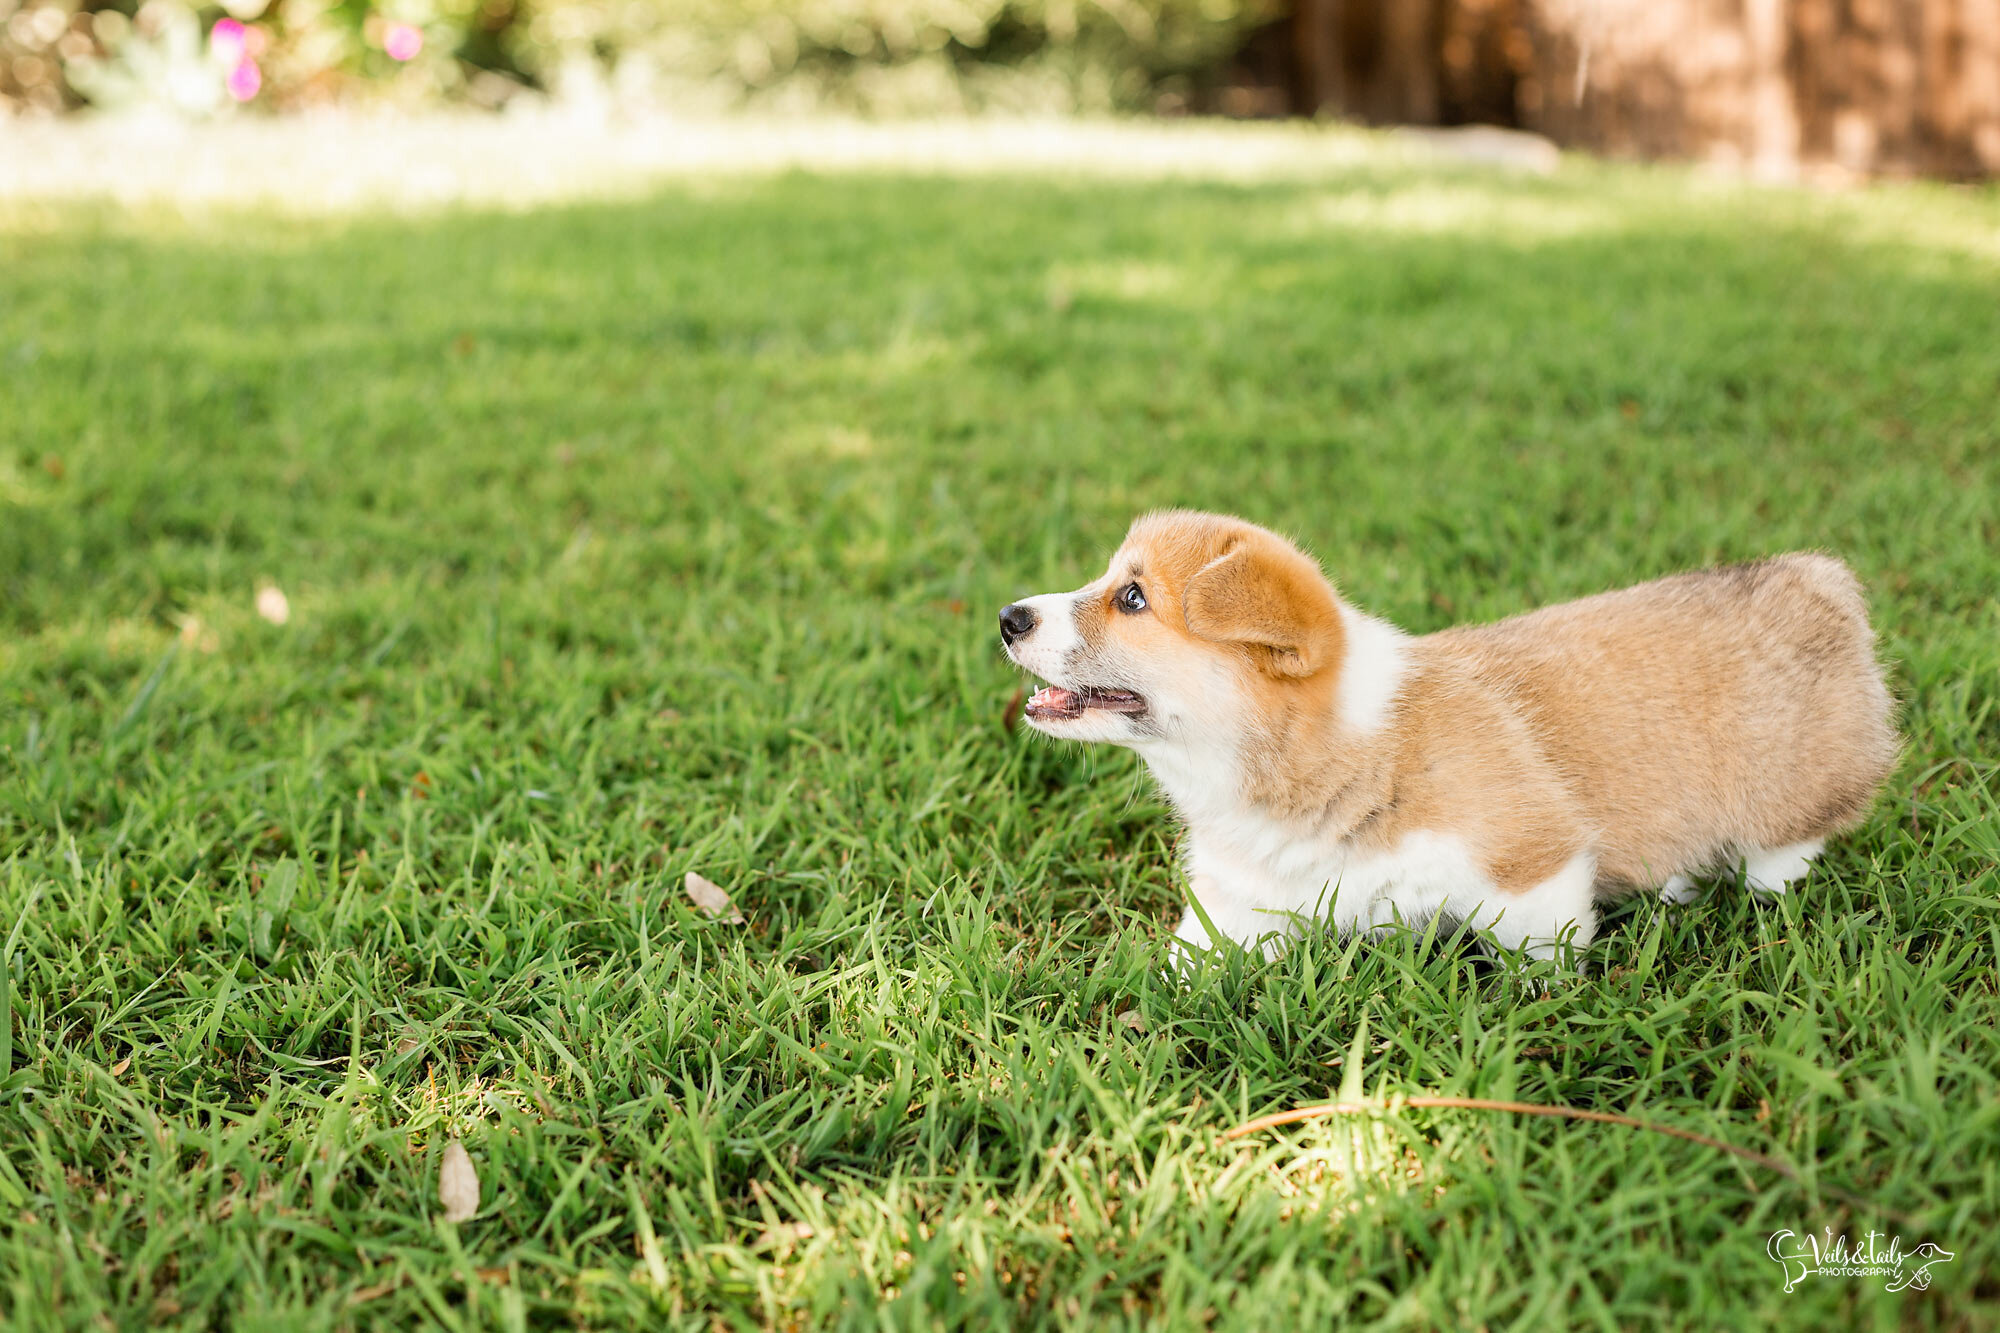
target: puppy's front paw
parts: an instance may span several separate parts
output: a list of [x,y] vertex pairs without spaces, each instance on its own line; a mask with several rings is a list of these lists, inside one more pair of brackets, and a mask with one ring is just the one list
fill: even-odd
[[1169,979],[1185,983],[1189,980],[1213,945],[1213,941],[1197,913],[1191,907],[1185,913],[1182,921],[1167,947],[1167,961],[1164,970]]
[[1701,896],[1690,877],[1684,874],[1674,874],[1658,890],[1660,900],[1670,906],[1686,906],[1698,901]]

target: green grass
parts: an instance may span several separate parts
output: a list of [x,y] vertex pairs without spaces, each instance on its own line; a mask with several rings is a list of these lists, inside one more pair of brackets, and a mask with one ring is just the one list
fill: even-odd
[[[1322,182],[1245,186],[799,177],[697,183],[634,202],[402,220],[150,219],[68,207],[0,219],[0,873],[12,1054],[0,1096],[0,1310],[10,1328],[955,1325],[1483,1328],[1988,1327],[2000,1316],[2000,610],[2000,197],[1904,187],[1839,198],[1709,187],[1681,174],[1576,167],[1543,182],[1377,168]],[[1840,551],[1867,579],[1911,744],[1870,821],[1775,907],[1723,885],[1693,909],[1616,908],[1585,979],[1546,992],[1453,940],[1307,941],[1275,965],[1229,960],[1180,991],[1156,971],[1180,899],[1171,820],[1130,757],[1002,731],[1016,677],[997,652],[992,612],[1011,596],[1084,582],[1137,511],[1174,503],[1234,510],[1299,535],[1359,603],[1421,631],[1705,563],[1812,545]],[[1795,1165],[1799,1183],[1682,1140],[1615,1127],[1436,1109],[1223,1141],[1246,1117],[1327,1097],[1351,1077],[1371,1095],[1465,1094],[1616,1111],[1714,1136]],[[1955,1253],[1926,1294],[1818,1277],[1787,1297],[1765,1237],[1824,1228],[1934,1241]],[[475,1221],[440,1220],[438,1158],[461,1135],[484,1184]],[[679,885],[692,868],[731,889],[747,927],[692,914]],[[290,596],[282,627],[253,610],[263,579]]]

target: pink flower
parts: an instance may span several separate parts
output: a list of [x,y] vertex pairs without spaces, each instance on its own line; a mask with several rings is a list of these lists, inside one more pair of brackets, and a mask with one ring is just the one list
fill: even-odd
[[384,35],[384,49],[391,58],[399,62],[405,62],[414,58],[421,50],[423,43],[422,32],[412,24],[396,23],[388,27]]
[[246,29],[242,23],[232,18],[222,18],[213,25],[210,34],[210,47],[212,55],[221,63],[233,67],[244,59],[246,43]]
[[261,71],[256,62],[246,56],[233,66],[228,76],[226,85],[229,95],[238,102],[246,102],[255,97],[261,87]]

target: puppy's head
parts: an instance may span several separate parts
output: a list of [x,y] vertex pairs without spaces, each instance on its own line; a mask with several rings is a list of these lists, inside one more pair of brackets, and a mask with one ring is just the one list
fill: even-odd
[[1010,659],[1050,683],[1026,705],[1029,724],[1050,736],[1136,745],[1159,739],[1228,739],[1266,728],[1311,700],[1327,700],[1343,654],[1345,636],[1338,598],[1315,562],[1282,537],[1240,519],[1182,511],[1150,514],[1134,523],[1103,576],[1073,593],[1045,594],[1014,603],[1000,612],[1001,636]]

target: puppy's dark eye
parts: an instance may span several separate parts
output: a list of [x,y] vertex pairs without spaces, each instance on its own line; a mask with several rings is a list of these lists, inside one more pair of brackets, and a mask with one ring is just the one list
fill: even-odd
[[1125,587],[1116,597],[1116,603],[1123,612],[1135,614],[1143,611],[1148,607],[1144,593],[1136,582]]

